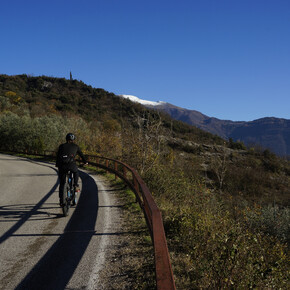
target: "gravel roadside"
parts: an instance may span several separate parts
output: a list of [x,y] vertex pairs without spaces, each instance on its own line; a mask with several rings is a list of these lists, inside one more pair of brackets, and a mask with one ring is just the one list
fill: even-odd
[[155,289],[155,272],[153,248],[148,229],[142,211],[135,202],[135,198],[122,181],[114,181],[99,175],[97,176],[101,179],[106,188],[110,188],[110,194],[114,201],[114,207],[118,209],[119,218],[113,222],[113,226],[116,231],[110,238],[110,243],[107,245],[103,267],[98,274],[99,281],[103,282],[95,289]]

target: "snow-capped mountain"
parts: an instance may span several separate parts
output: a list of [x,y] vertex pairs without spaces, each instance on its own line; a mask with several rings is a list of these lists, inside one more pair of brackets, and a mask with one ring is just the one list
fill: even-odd
[[271,117],[263,118],[249,122],[242,121],[238,122],[234,121],[217,119],[213,117],[209,117],[197,111],[178,107],[162,101],[155,102],[143,100],[131,95],[120,95],[123,97],[135,102],[139,103],[147,107],[159,110],[168,113],[173,118],[195,126],[201,129],[220,136],[226,139],[231,138],[236,141],[238,140],[242,141],[247,145],[260,145],[271,150],[277,154],[283,156],[290,156],[290,120]]
[[161,101],[155,102],[151,101],[143,100],[135,96],[131,95],[121,95],[119,96],[130,100],[133,102],[139,103],[146,106],[146,105],[149,106],[158,106],[166,103]]

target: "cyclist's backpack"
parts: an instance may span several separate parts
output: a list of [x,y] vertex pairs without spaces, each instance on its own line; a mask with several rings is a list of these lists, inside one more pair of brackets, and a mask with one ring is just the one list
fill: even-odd
[[68,155],[70,154],[64,154],[62,155],[61,156],[61,160],[63,164],[68,164],[73,162],[74,160],[74,155],[72,154]]

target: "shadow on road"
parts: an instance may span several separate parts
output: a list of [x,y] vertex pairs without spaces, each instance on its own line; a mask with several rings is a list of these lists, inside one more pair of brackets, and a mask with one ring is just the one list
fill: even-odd
[[[52,188],[36,205],[32,206],[29,211],[21,209],[15,210],[9,213],[11,214],[18,215],[19,221],[14,225],[0,237],[0,244],[2,243],[11,236],[29,219],[33,216],[39,214],[42,206],[49,197],[54,193],[57,188],[58,184],[58,181]],[[0,207],[0,216],[4,216],[8,214],[6,208],[8,206],[2,206],[4,207]],[[22,205],[15,205],[15,207],[20,206],[24,206]]]
[[29,219],[34,221],[41,220],[53,219],[63,217],[63,214],[52,213],[48,211],[52,209],[59,208],[59,204],[57,203],[46,203],[46,206],[42,206],[40,210],[36,210],[35,208],[35,204],[20,204],[10,205],[0,206],[0,223],[7,222],[12,222],[24,219],[28,216]]
[[80,172],[80,176],[82,180],[82,192],[77,206],[70,220],[63,233],[59,238],[38,263],[16,288],[17,289],[35,289],[39,290],[52,289],[64,289],[72,276],[88,246],[93,235],[95,235],[95,225],[98,213],[98,188],[93,178],[84,173]]

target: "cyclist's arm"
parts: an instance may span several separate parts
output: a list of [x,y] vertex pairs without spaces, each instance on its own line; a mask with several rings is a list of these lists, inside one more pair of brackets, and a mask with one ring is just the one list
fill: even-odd
[[83,163],[87,164],[87,161],[85,157],[79,147],[78,148],[77,154],[78,154],[81,158],[83,162]]

